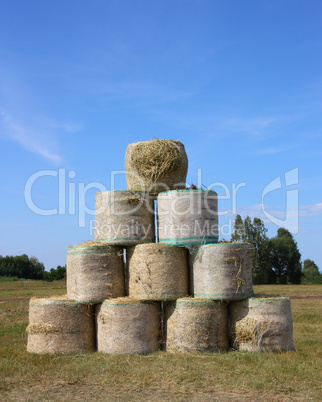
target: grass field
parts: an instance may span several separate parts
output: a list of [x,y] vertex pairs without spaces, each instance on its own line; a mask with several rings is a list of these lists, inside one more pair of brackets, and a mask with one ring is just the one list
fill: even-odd
[[[167,401],[250,400],[281,401],[312,400],[322,400],[321,376],[322,368],[322,285],[271,286],[255,286],[255,293],[296,296],[292,301],[292,309],[294,324],[294,339],[296,351],[284,353],[262,353],[232,352],[210,355],[175,355],[159,352],[144,356],[110,356],[99,353],[68,355],[33,355],[26,352],[26,335],[25,330],[28,323],[28,299],[34,295],[41,296],[60,295],[66,292],[64,282],[18,281],[0,282],[0,317],[1,321],[0,336],[0,370],[1,374],[0,393],[2,400],[39,401],[107,400],[112,401],[142,400],[147,401]],[[304,295],[315,296],[310,298],[300,298]]]

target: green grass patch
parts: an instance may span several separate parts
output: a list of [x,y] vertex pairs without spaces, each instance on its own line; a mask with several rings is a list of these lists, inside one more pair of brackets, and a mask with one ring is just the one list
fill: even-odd
[[288,296],[311,295],[322,295],[322,285],[281,285],[275,284],[273,285],[255,285],[254,288],[255,294],[276,294],[284,296]]
[[[294,339],[296,351],[284,353],[264,353],[230,352],[226,353],[183,355],[159,352],[144,356],[110,356],[99,353],[56,355],[33,355],[26,352],[27,337],[25,331],[28,321],[28,300],[30,296],[45,296],[66,294],[65,284],[61,282],[24,281],[27,283],[17,282],[1,282],[0,317],[1,321],[0,338],[0,389],[4,400],[62,401],[79,400],[110,400],[114,401],[142,400],[160,401],[167,400],[185,401],[188,399],[204,401],[217,399],[242,401],[257,400],[273,401],[282,400],[320,400],[321,393],[322,307],[322,298],[310,299],[291,299],[294,324]],[[322,295],[322,286],[310,285],[286,286],[287,285],[255,286],[256,293],[290,295]]]

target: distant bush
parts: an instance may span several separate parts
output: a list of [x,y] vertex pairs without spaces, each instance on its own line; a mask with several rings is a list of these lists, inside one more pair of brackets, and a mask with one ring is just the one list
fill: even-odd
[[58,280],[66,279],[66,267],[64,266],[57,266],[57,269],[51,268],[49,272],[45,271],[43,274],[43,280],[47,281],[51,281]]
[[307,259],[303,263],[301,284],[322,284],[322,275],[320,272],[318,267],[313,260]]
[[50,281],[66,279],[66,266],[57,266],[57,269],[52,268],[49,272],[45,271],[44,264],[40,262],[36,257],[29,257],[25,254],[24,254],[20,256],[5,256],[7,257],[0,256],[0,275],[1,281],[11,280],[16,281],[20,279],[32,279]]
[[0,256],[0,276],[21,278],[28,279],[43,279],[43,274],[45,270],[44,264],[40,262],[36,257],[29,257],[25,254],[19,256],[5,256],[7,257]]
[[0,282],[4,282],[17,281],[22,280],[16,277],[0,276]]

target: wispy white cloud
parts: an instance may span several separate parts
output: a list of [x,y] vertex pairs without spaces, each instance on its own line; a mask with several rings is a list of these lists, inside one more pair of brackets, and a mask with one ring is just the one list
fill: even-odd
[[91,90],[95,93],[104,95],[112,98],[127,99],[132,99],[142,100],[146,99],[150,101],[152,100],[160,102],[171,102],[187,98],[193,95],[193,92],[181,90],[143,81],[124,81],[120,82],[110,82],[102,84],[101,83],[91,86]]
[[254,217],[261,219],[268,228],[273,227],[285,227],[292,233],[296,234],[304,231],[300,224],[299,218],[314,217],[322,217],[322,203],[316,203],[311,205],[303,205],[298,208],[290,208],[286,211],[285,207],[257,204],[238,208],[237,212],[230,209],[220,211],[225,213],[221,216],[235,220],[236,212],[244,218],[248,215],[252,220]]
[[277,123],[280,119],[276,117],[258,117],[254,118],[232,118],[228,119],[222,123],[222,128],[226,130],[245,132],[257,136],[263,134],[266,130],[270,128]]
[[50,121],[49,126],[51,128],[58,129],[68,133],[77,133],[81,131],[82,131],[83,128],[81,124],[75,123],[63,123],[52,121]]
[[301,217],[317,217],[322,216],[322,203],[315,203],[315,204],[299,206],[299,209],[291,208],[286,212],[285,208],[281,206],[274,206],[258,204],[246,207],[242,207],[238,213],[243,216],[258,217],[262,219],[266,219],[264,215],[264,211],[268,212],[273,215],[279,218],[283,219],[286,215],[286,214],[290,217],[298,216]]
[[305,217],[315,217],[322,216],[322,203],[315,203],[317,204],[310,205],[300,206],[299,213],[300,216]]
[[268,212],[273,215],[280,218],[283,218],[286,212],[282,210],[282,207],[276,206],[271,206],[264,204],[254,204],[256,205],[246,206],[242,206],[237,209],[237,211],[233,211],[232,209],[227,210],[228,212],[227,216],[234,216],[237,214],[241,215],[244,219],[247,215],[251,218],[259,218],[265,222],[267,223],[270,222],[266,217],[264,213],[264,211]]
[[82,126],[74,121],[66,121],[58,117],[52,115],[53,108],[48,109],[48,102],[46,102],[46,95],[48,98],[48,93],[42,95],[40,89],[26,73],[22,78],[20,69],[16,66],[5,66],[0,82],[0,88],[2,95],[2,103],[0,111],[0,125],[1,129],[0,136],[5,137],[14,141],[28,151],[38,155],[56,164],[62,162],[62,157],[59,147],[59,135],[69,133],[76,133],[82,130]]
[[62,159],[60,155],[52,151],[53,146],[53,142],[49,135],[43,129],[37,128],[32,128],[24,126],[15,121],[10,115],[5,113],[6,112],[1,112],[1,117],[2,133],[6,136],[15,141],[29,151],[39,155],[55,163],[59,163]]
[[274,228],[283,227],[287,229],[292,233],[295,234],[299,233],[300,229],[297,215],[299,211],[289,211],[287,212],[280,207],[257,204],[252,206],[239,208],[237,212],[230,210],[223,216],[233,221],[235,220],[236,212],[244,218],[248,216],[252,219],[257,218],[261,219],[267,228],[270,230]]
[[269,147],[267,148],[261,149],[256,152],[259,155],[271,155],[276,154],[287,151],[290,148],[283,148]]

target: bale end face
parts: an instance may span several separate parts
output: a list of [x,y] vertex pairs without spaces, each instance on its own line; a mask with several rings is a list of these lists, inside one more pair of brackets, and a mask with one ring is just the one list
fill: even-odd
[[29,324],[26,331],[28,335],[27,351],[31,353],[41,354],[62,353],[81,353],[94,350],[95,345],[94,338],[94,325],[93,306],[85,305],[69,299],[65,297],[58,297],[48,298],[31,298],[29,306]]
[[281,351],[294,350],[293,337],[293,328],[290,303],[289,298],[251,298],[247,300],[231,302],[229,306],[229,333],[232,347],[237,350],[246,351]]
[[186,188],[185,182],[188,166],[188,161],[183,144],[179,141],[154,139],[156,140],[152,140],[130,144],[127,148],[125,158],[125,165],[127,185],[127,190],[140,191],[146,191],[152,194],[157,194],[161,191],[178,188]]
[[159,301],[174,300],[188,295],[188,276],[187,253],[185,249],[170,245],[156,243],[144,244],[128,248],[127,254],[128,258],[128,275],[127,286],[129,295],[144,300],[152,300]]
[[138,143],[133,149],[131,157],[131,163],[135,168],[139,175],[147,179],[151,179],[154,181],[158,181],[159,177],[163,175],[164,173],[173,171],[180,167],[182,160],[180,152],[174,141],[161,139],[152,140]]
[[98,351],[109,354],[144,354],[159,350],[160,320],[160,312],[161,310],[160,303],[144,302],[131,298],[121,298],[106,301],[98,307],[96,312],[97,328],[97,341]]
[[166,350],[171,353],[222,352],[226,351],[228,347],[227,318],[227,303],[223,303],[200,298],[196,299],[192,298],[184,298],[166,304],[165,314],[166,324]]

